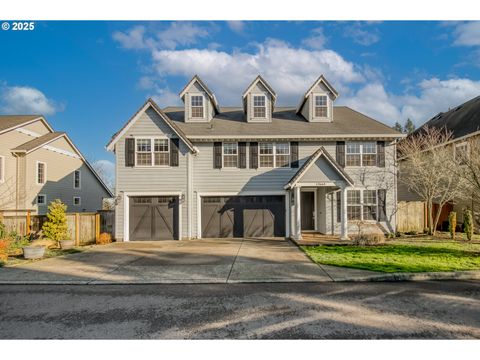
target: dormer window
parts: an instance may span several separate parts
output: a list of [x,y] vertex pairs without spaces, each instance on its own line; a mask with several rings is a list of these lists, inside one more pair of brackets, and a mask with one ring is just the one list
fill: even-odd
[[325,118],[328,117],[328,104],[327,95],[316,95],[315,98],[315,117]]
[[265,95],[254,95],[253,98],[253,117],[256,118],[265,118],[266,116],[266,104]]
[[192,118],[203,118],[204,116],[204,109],[203,96],[199,95],[192,95],[191,98],[191,114]]

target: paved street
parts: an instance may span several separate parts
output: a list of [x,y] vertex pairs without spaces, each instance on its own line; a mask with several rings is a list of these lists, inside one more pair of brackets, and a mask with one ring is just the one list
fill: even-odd
[[424,282],[368,283],[314,283],[139,285],[0,285],[0,338],[54,338],[121,339],[136,338],[159,339],[221,339],[226,338],[245,339],[270,338],[291,339],[329,338],[338,339],[422,338],[433,339],[458,338],[480,338],[480,282],[431,281]]

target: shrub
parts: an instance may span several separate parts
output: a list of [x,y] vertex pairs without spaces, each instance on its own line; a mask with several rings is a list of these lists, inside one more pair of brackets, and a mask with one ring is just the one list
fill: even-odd
[[449,214],[448,220],[449,222],[448,228],[452,239],[455,240],[456,230],[457,223],[456,212],[452,211]]
[[384,235],[374,234],[360,234],[353,237],[353,244],[357,246],[368,246],[383,245],[385,242],[385,237]]
[[43,225],[42,228],[44,236],[56,242],[58,247],[60,240],[65,240],[69,237],[68,230],[66,212],[67,207],[61,200],[57,199],[52,201],[48,207],[47,220]]
[[103,245],[108,244],[112,242],[111,237],[112,236],[108,233],[104,233],[106,232],[100,234],[98,239],[96,240],[96,244],[99,245]]
[[464,212],[464,217],[463,228],[468,240],[470,241],[472,239],[473,233],[473,218],[472,211],[467,209],[465,209]]
[[413,230],[410,231],[406,232],[405,231],[405,235],[416,235],[418,234],[417,231]]
[[4,263],[7,261],[8,257],[8,249],[10,245],[10,240],[7,238],[2,238],[4,239],[0,239],[0,263]]

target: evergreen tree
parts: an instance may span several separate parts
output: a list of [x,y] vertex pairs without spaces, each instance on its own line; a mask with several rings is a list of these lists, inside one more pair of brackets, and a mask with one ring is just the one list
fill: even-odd
[[404,132],[408,134],[413,133],[411,132],[415,131],[415,126],[413,122],[412,122],[410,118],[408,118],[405,124],[404,128]]
[[52,201],[48,207],[47,220],[43,225],[42,228],[44,236],[52,240],[57,242],[57,246],[60,240],[66,240],[68,236],[68,230],[66,213],[67,207],[61,200],[57,199]]
[[401,124],[397,121],[393,127],[393,129],[395,129],[397,131],[402,133],[403,132],[403,128]]

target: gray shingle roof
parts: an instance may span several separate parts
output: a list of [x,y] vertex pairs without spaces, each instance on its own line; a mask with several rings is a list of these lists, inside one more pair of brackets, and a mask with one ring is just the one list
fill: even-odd
[[54,132],[52,133],[48,133],[44,135],[27,142],[18,146],[13,149],[12,148],[12,152],[28,152],[37,148],[58,138],[65,135],[65,132]]
[[480,95],[444,113],[440,113],[435,116],[424,124],[422,128],[426,126],[438,128],[445,128],[452,132],[452,138],[459,138],[475,132],[480,131]]
[[345,106],[335,106],[333,112],[333,122],[309,122],[296,112],[295,107],[275,107],[271,123],[247,123],[242,107],[224,107],[219,114],[214,117],[210,123],[184,123],[184,107],[170,107],[163,109],[166,114],[182,131],[188,137],[192,139],[229,137],[258,138],[263,136],[270,137],[300,138],[317,137],[333,138],[338,137],[387,137],[391,138],[402,137],[400,133],[388,126]]
[[32,120],[37,119],[41,117],[41,115],[0,115],[0,131],[1,131],[14,127],[19,126],[23,124]]

